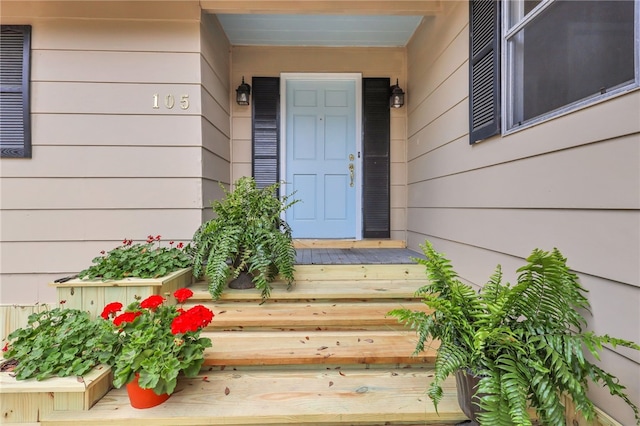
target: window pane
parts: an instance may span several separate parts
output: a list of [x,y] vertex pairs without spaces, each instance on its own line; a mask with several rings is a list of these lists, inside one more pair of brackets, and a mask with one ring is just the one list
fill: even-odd
[[543,0],[526,0],[522,1],[511,1],[505,2],[506,6],[509,8],[508,12],[509,20],[508,27],[511,28],[519,22],[537,6]]
[[508,70],[510,85],[508,89],[512,103],[508,123],[509,128],[577,101],[602,93],[634,81],[635,77],[634,52],[634,1],[560,1],[554,3],[508,40],[507,49],[509,60]]

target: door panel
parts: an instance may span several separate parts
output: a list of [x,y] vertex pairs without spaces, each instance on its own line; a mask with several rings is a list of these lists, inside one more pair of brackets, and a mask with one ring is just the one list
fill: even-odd
[[355,173],[350,170],[350,163],[356,168],[356,135],[355,80],[288,80],[286,86],[286,182],[293,184],[291,190],[296,192],[294,198],[302,200],[287,211],[287,222],[291,225],[294,238],[354,238],[356,234],[356,190]]

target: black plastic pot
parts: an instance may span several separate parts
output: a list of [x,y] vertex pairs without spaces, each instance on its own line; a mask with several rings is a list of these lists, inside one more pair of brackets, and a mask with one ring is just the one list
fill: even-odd
[[477,414],[484,412],[478,406],[480,398],[476,393],[481,376],[474,375],[468,370],[458,370],[455,375],[456,381],[458,402],[460,407],[463,412],[472,422],[471,424],[477,424]]

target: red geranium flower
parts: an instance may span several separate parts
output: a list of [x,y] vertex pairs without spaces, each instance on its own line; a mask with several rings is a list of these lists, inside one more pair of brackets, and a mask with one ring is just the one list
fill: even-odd
[[140,306],[143,308],[150,309],[154,310],[155,309],[162,304],[165,300],[162,296],[156,295],[151,295],[140,303]]
[[185,333],[189,331],[197,331],[198,328],[196,324],[192,322],[188,315],[187,316],[186,312],[181,314],[177,317],[173,319],[171,326],[171,333],[175,335]]
[[207,308],[201,305],[197,305],[186,311],[183,311],[180,315],[172,320],[171,329],[172,334],[176,334],[185,333],[190,331],[194,332],[207,325],[212,321],[214,314]]
[[179,289],[174,292],[174,296],[179,303],[183,303],[188,299],[193,296],[193,292],[190,289],[186,288],[182,288],[180,289]]
[[204,327],[208,325],[212,320],[214,315],[212,311],[202,305],[197,305],[187,310],[186,314],[190,316],[195,323],[200,327]]
[[185,245],[181,242],[177,244],[177,248],[180,249],[182,249],[184,246]]
[[116,313],[120,311],[123,307],[122,303],[118,302],[114,302],[107,304],[104,308],[101,314],[101,318],[108,319],[111,315]]
[[134,321],[136,317],[142,315],[142,312],[138,311],[134,311],[136,312],[126,312],[114,318],[113,322],[115,326],[120,326],[121,324]]
[[2,349],[2,352],[7,352],[9,350],[9,346],[8,341]]

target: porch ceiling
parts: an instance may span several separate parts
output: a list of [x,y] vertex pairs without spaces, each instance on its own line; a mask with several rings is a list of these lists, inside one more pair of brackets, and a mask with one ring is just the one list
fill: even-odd
[[391,47],[405,46],[424,17],[438,13],[441,9],[441,0],[388,1],[384,2],[363,0],[347,1],[340,0],[322,1],[299,0],[269,1],[242,0],[230,1],[217,1],[201,0],[202,9],[217,16],[232,45],[319,46],[358,46]]

